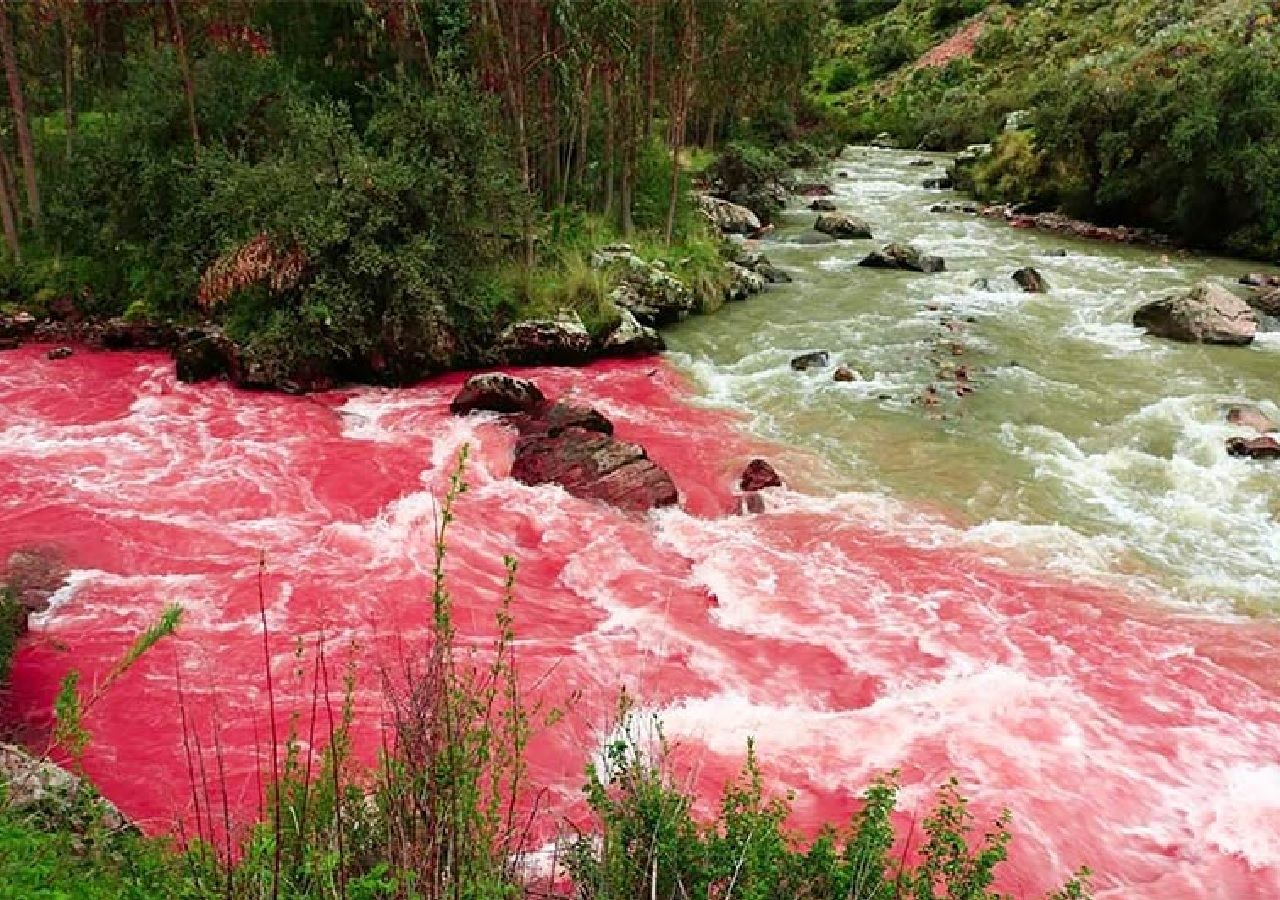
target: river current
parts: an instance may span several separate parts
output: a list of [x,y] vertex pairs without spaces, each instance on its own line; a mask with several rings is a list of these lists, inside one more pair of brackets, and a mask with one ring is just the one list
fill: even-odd
[[[914,154],[857,150],[835,166],[836,202],[872,223],[877,240],[807,246],[795,238],[814,218],[798,204],[763,248],[796,282],[671,330],[667,358],[529,371],[546,392],[594,403],[674,474],[684,504],[640,518],[507,479],[513,435],[494,418],[448,416],[460,374],[399,391],[359,388],[300,399],[179,383],[162,355],[89,353],[49,362],[38,347],[0,353],[0,556],[33,546],[62,557],[70,575],[18,656],[13,683],[17,716],[39,726],[69,668],[92,684],[169,601],[186,607],[184,628],[105,694],[85,722],[94,736],[84,765],[108,797],[155,832],[191,816],[192,794],[181,722],[222,755],[230,807],[245,818],[257,808],[267,723],[258,596],[260,559],[281,720],[309,703],[307,651],[318,637],[355,666],[358,743],[372,753],[385,722],[377,667],[423,647],[435,504],[463,444],[473,451],[448,562],[463,640],[483,646],[502,592],[504,554],[520,559],[516,649],[531,690],[555,704],[577,695],[564,722],[535,742],[532,774],[570,812],[589,752],[605,743],[620,686],[658,716],[708,797],[737,767],[752,736],[772,785],[795,791],[797,826],[843,819],[875,773],[900,769],[907,816],[954,773],[984,819],[1009,806],[1016,840],[1003,888],[1033,898],[1086,863],[1103,898],[1269,898],[1280,896],[1280,634],[1276,619],[1280,533],[1275,467],[1227,457],[1225,408],[1245,401],[1273,413],[1280,346],[1265,334],[1253,348],[1196,348],[1146,339],[1127,323],[1138,303],[1206,277],[1235,278],[1245,264],[1073,241],[928,209],[946,195],[924,190]],[[734,515],[733,481],[751,456],[769,457],[788,479],[759,516]],[[873,245],[898,238],[947,258],[948,272],[925,276],[856,268]],[[863,380],[836,384],[829,369],[793,372],[789,358],[819,348],[858,371]],[[1052,286],[1046,295],[1022,294],[1008,275],[1033,264]],[[975,390],[957,397],[956,366]]]

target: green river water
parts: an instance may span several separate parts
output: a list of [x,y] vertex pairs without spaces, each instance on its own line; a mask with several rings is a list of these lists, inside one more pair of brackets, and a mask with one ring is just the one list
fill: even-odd
[[[691,375],[709,402],[745,411],[755,432],[814,451],[824,484],[901,499],[959,526],[955,539],[1044,564],[1081,578],[1119,580],[1210,612],[1272,616],[1280,612],[1280,471],[1276,464],[1230,458],[1223,444],[1229,436],[1249,433],[1224,421],[1229,406],[1248,403],[1279,419],[1280,334],[1265,333],[1249,348],[1185,345],[1145,336],[1130,323],[1138,305],[1208,278],[1230,284],[1258,264],[1066,238],[960,214],[930,212],[931,205],[956,196],[920,186],[948,162],[937,155],[936,171],[910,165],[921,153],[851,149],[826,174],[840,209],[868,220],[876,239],[807,246],[796,240],[817,218],[797,197],[776,232],[759,246],[796,281],[714,315],[691,319],[666,334],[674,361]],[[931,275],[864,269],[855,265],[869,250],[889,241],[908,241],[947,260],[947,272]],[[835,383],[831,368],[794,372],[791,356],[821,348],[862,375],[860,382]],[[1039,269],[1051,286],[1047,294],[1024,294],[1009,276],[1026,264]],[[951,371],[964,365],[974,392],[960,398]],[[920,402],[930,384],[937,389],[937,405]],[[990,290],[972,285],[987,278]]]

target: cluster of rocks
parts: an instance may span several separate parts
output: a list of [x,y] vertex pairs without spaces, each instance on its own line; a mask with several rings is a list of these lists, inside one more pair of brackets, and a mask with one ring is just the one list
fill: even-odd
[[470,377],[451,404],[451,411],[458,416],[482,410],[505,414],[518,433],[510,476],[527,485],[557,484],[576,497],[603,501],[625,511],[637,512],[677,504],[680,496],[670,475],[648,457],[643,447],[616,439],[612,422],[594,408],[564,401],[548,400],[534,382],[502,373],[489,373]]
[[[500,372],[472,375],[449,404],[452,414],[462,416],[478,412],[498,413],[519,434],[514,449],[510,477],[530,486],[556,484],[575,497],[603,502],[627,512],[637,513],[678,504],[680,495],[669,473],[646,455],[644,447],[618,439],[612,421],[591,406],[547,398],[533,381]],[[757,492],[783,484],[775,469],[762,459],[751,460],[739,480],[740,512],[764,512],[764,503]]]

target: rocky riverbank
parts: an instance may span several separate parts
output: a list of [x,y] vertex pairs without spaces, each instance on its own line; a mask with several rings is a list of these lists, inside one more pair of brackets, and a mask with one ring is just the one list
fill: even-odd
[[443,319],[426,329],[427,339],[408,346],[391,333],[359,358],[313,358],[285,362],[253,340],[236,340],[217,322],[178,323],[93,318],[80,315],[71,303],[61,304],[43,319],[24,311],[0,317],[0,351],[29,343],[49,344],[50,359],[66,358],[78,347],[117,350],[167,350],[174,356],[178,378],[188,383],[223,378],[240,387],[308,394],[344,383],[406,384],[449,370],[506,366],[581,365],[600,358],[645,356],[661,352],[665,345],[657,329],[696,314],[713,312],[726,302],[741,302],[791,278],[749,245],[749,238],[763,230],[759,220],[749,209],[709,195],[699,202],[704,215],[726,241],[722,272],[707,285],[688,284],[659,260],[643,258],[629,243],[604,245],[591,256],[591,265],[608,284],[606,323],[590,329],[580,313],[564,307],[548,315],[514,320],[482,340],[462,340],[453,324]]

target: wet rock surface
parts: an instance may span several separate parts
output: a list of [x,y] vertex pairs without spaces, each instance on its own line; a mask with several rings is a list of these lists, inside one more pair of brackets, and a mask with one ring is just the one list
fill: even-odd
[[669,473],[650,459],[642,446],[616,439],[612,422],[595,408],[563,401],[547,401],[533,382],[501,373],[488,373],[471,377],[450,405],[455,415],[480,410],[515,413],[508,421],[520,432],[513,453],[511,477],[527,485],[557,484],[575,497],[602,501],[627,512],[639,512],[676,504],[680,495]]

